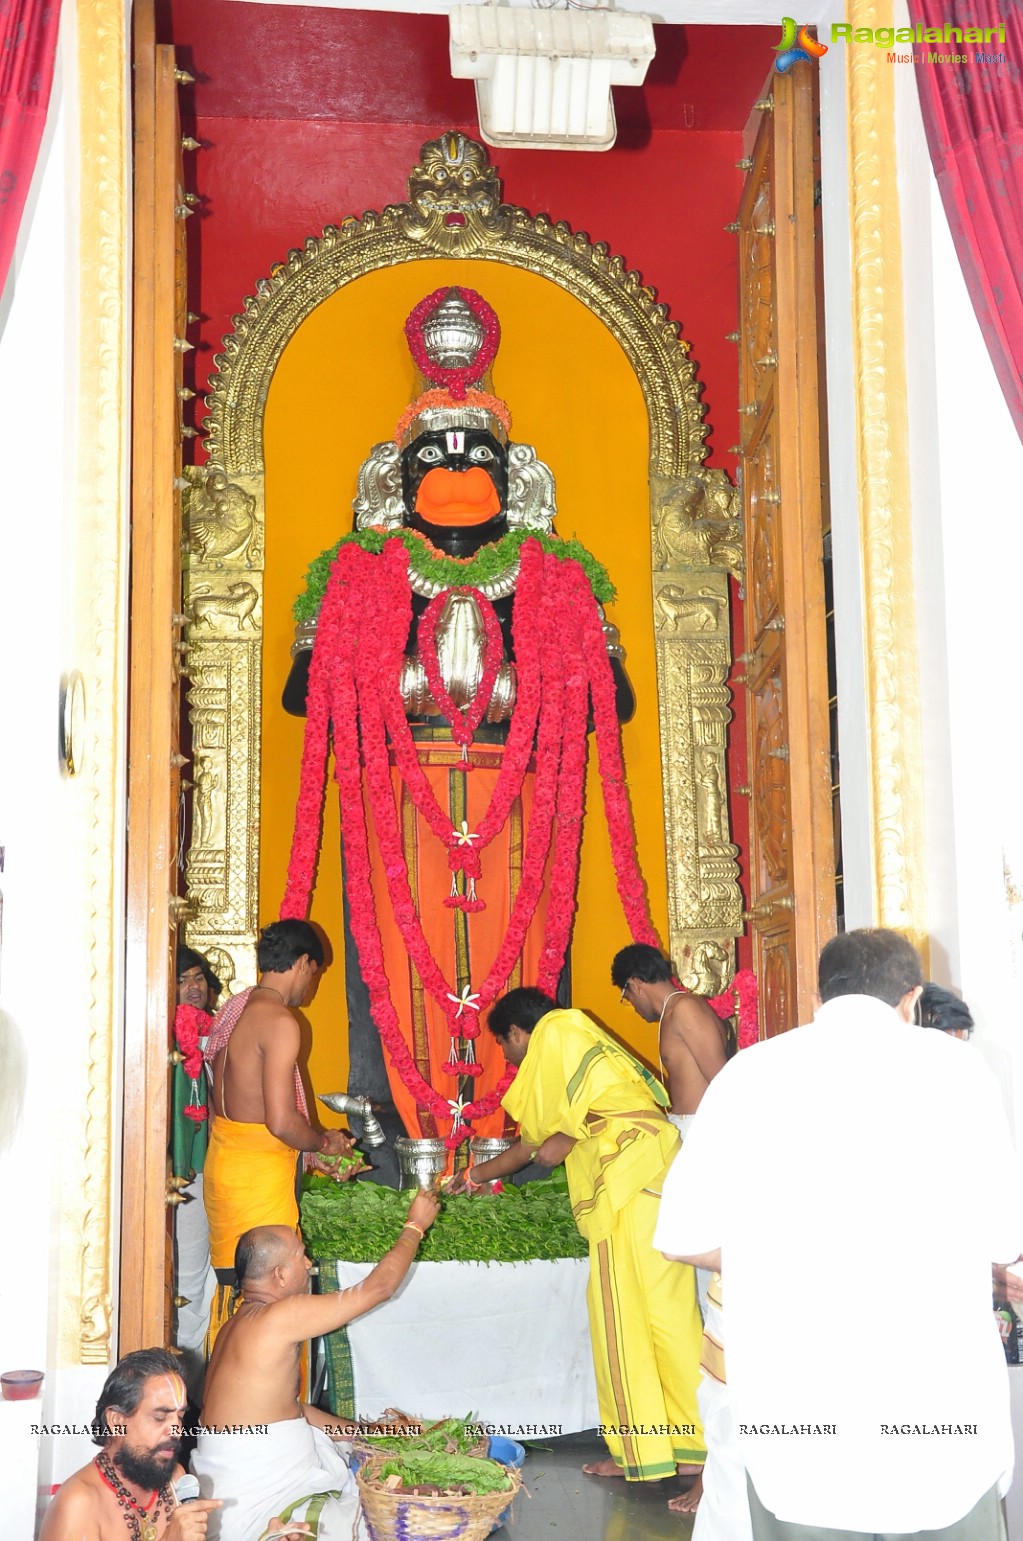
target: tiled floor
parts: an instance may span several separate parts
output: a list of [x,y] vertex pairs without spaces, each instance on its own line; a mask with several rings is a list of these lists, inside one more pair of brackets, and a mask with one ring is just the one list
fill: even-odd
[[523,1473],[525,1491],[516,1501],[510,1523],[495,1535],[495,1541],[690,1541],[694,1517],[669,1513],[666,1501],[683,1487],[678,1482],[634,1483],[583,1476],[582,1463],[603,1458],[607,1449],[597,1436],[581,1434],[552,1440],[547,1448],[529,1448]]

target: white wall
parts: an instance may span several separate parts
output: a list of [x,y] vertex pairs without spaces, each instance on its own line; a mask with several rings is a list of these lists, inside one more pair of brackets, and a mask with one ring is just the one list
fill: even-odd
[[[828,412],[829,487],[834,587],[845,921],[848,928],[874,924],[874,889],[863,617],[863,585],[856,435],[856,390],[852,334],[848,124],[845,68],[819,68],[823,245],[825,292],[825,347]],[[842,20],[841,7],[817,22],[824,37],[831,19]]]
[[897,145],[903,220],[916,602],[919,628],[925,791],[928,920],[933,978],[962,992],[978,1022],[976,1039],[1007,1087],[1023,1084],[1019,1003],[1023,897],[1007,898],[1006,867],[1018,888],[1023,888],[1023,816],[1015,772],[1023,754],[1023,722],[1016,707],[1015,673],[1019,628],[1014,595],[1004,575],[1016,573],[1023,561],[1023,448],[1008,413],[962,275],[930,164],[912,69],[897,71]]
[[[1023,1149],[1023,944],[1023,809],[1017,768],[1023,761],[1023,721],[1017,708],[1018,610],[1012,579],[1023,567],[1023,449],[1002,397],[952,242],[926,145],[912,69],[897,70],[897,148],[902,205],[917,617],[919,627],[926,835],[927,894],[932,976],[963,995],[978,1022],[974,1042],[999,1078],[1019,1149]],[[1010,1370],[1016,1448],[1023,1452],[1023,1367]],[[1016,1480],[1006,1501],[1010,1537],[1023,1538],[1023,1481]],[[1008,1191],[1005,1203],[1019,1204],[1020,1194]]]
[[[38,1438],[29,1425],[89,1421],[108,1366],[81,1366],[69,1350],[65,1304],[79,1288],[75,1228],[82,1223],[73,1202],[84,1160],[83,1120],[89,1028],[86,1006],[89,964],[85,923],[92,877],[82,854],[91,793],[83,781],[66,778],[58,762],[58,711],[62,676],[82,662],[73,655],[76,605],[90,583],[75,557],[78,519],[75,449],[78,414],[78,113],[75,95],[75,9],[65,6],[50,115],[11,271],[0,305],[0,420],[4,425],[4,513],[0,521],[0,717],[4,735],[0,763],[0,844],[4,849],[0,1006],[16,1020],[29,1050],[24,1113],[10,1148],[0,1152],[0,1219],[4,1264],[0,1272],[0,1369],[35,1368],[47,1372],[42,1400],[26,1404],[0,1403],[0,1491],[4,1496],[0,1532],[23,1541],[35,1533],[37,1500],[91,1456],[88,1440]],[[123,859],[119,848],[106,858],[117,868]],[[109,1114],[116,1129],[121,1111],[115,1105]]]

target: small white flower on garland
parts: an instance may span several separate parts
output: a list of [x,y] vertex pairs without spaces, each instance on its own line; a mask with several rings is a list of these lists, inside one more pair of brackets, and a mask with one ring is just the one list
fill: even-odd
[[466,820],[461,820],[460,831],[452,827],[452,839],[456,842],[458,846],[467,846],[471,847],[472,842],[479,840],[480,836],[476,833],[470,833]]
[[449,1099],[448,1104],[453,1120],[450,1135],[453,1136],[457,1135],[458,1131],[469,1127],[464,1121],[464,1112],[469,1103],[464,1097],[453,1100]]
[[467,983],[458,994],[448,992],[447,999],[456,1005],[457,1009],[454,1014],[456,1018],[460,1018],[467,1009],[478,1013],[480,1009],[479,1002],[481,994],[472,992],[471,985]]

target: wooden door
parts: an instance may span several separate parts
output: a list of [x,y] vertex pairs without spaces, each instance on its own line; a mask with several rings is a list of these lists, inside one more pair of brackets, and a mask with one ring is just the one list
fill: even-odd
[[740,210],[740,409],[742,416],[743,497],[747,582],[745,633],[751,804],[750,922],[755,970],[760,983],[761,1032],[772,1035],[811,1018],[818,952],[835,930],[834,850],[824,585],[814,188],[818,171],[814,66],[798,63],[788,75],[772,75],[768,107],[755,112],[748,175]]
[[[170,47],[156,47],[152,0],[135,6],[135,102],[134,297],[127,933],[119,1353],[169,1341],[171,1328],[169,1203],[178,1197],[168,1185],[169,1064],[177,914],[178,719],[181,610],[181,465],[182,361],[187,327],[185,225],[175,57]],[[156,1258],[169,1260],[163,1271],[153,1265]]]

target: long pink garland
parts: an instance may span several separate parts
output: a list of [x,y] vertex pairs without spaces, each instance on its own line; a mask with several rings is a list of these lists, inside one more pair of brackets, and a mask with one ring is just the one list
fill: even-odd
[[[353,543],[340,546],[325,593],[309,677],[306,731],[296,823],[282,916],[306,915],[314,882],[332,724],[352,929],[374,1021],[401,1080],[422,1108],[450,1122],[449,1147],[466,1137],[472,1120],[495,1112],[515,1073],[510,1065],[490,1093],[466,1105],[443,1096],[421,1075],[403,1035],[389,986],[375,904],[363,790],[370,804],[391,907],[408,953],[428,992],[445,1014],[453,1046],[445,1069],[455,1077],[481,1074],[472,1049],[482,1015],[501,993],[519,957],[542,892],[553,840],[550,898],[536,983],[552,995],[564,963],[574,915],[587,759],[587,712],[592,701],[600,774],[619,892],[632,939],[657,945],[638,864],[615,706],[616,692],[599,616],[586,576],[578,564],[544,552],[537,541],[524,542],[513,620],[519,695],[501,765],[486,813],[475,831],[454,831],[423,770],[401,704],[398,682],[411,619],[407,551],[397,538],[375,556]],[[488,975],[478,989],[456,994],[431,952],[411,890],[389,766],[391,752],[418,811],[449,853],[450,870],[478,878],[481,853],[503,828],[534,753],[537,767],[522,873],[506,933]],[[491,682],[498,664],[492,627],[488,627],[486,673]],[[725,1016],[734,1010],[730,993],[711,1004]],[[464,715],[467,743],[482,709]],[[422,656],[430,657],[431,635],[429,623]]]

